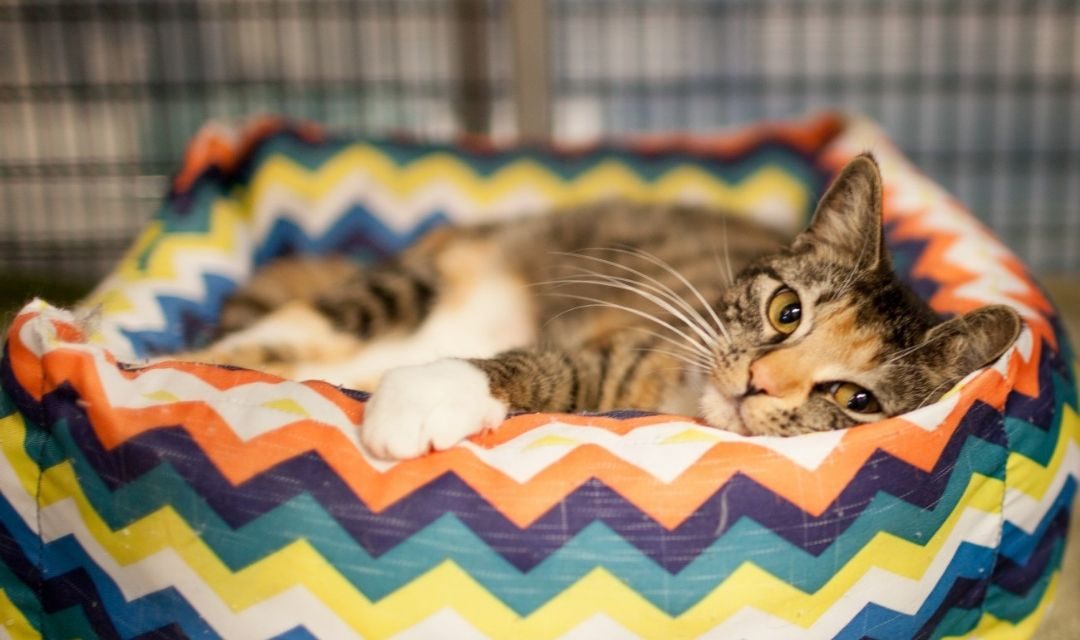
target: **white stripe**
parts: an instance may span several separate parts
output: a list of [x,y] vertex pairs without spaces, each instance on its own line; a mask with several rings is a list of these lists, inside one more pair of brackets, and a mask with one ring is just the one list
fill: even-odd
[[912,580],[873,566],[809,628],[804,628],[748,606],[701,637],[707,638],[726,639],[731,638],[752,638],[766,640],[815,640],[833,637],[867,605],[873,603],[907,615],[915,614],[939,581],[962,543],[968,542],[987,548],[994,548],[998,545],[1001,527],[1001,516],[972,509],[965,509],[950,536],[934,557],[929,567],[919,579]]
[[434,614],[403,631],[391,636],[391,640],[483,640],[488,637],[471,624],[451,608],[443,608]]
[[330,609],[304,587],[297,585],[240,611],[233,611],[199,575],[194,572],[172,548],[166,548],[135,563],[120,566],[87,529],[73,500],[65,499],[44,509],[41,514],[45,541],[49,543],[66,535],[73,535],[86,553],[117,584],[127,602],[164,589],[174,588],[216,632],[227,638],[264,638],[280,634],[298,625],[302,625],[318,638],[356,638],[360,637]]
[[[1061,466],[1041,498],[1035,498],[1024,492],[1011,487],[1007,488],[1003,508],[1006,519],[1029,535],[1033,534],[1052,508],[1054,503],[1060,496],[1068,479],[1080,477],[1080,451],[1075,441],[1069,440]],[[1014,452],[1012,455],[1021,455]]]
[[560,637],[563,640],[638,640],[640,637],[603,613],[597,613],[579,624]]

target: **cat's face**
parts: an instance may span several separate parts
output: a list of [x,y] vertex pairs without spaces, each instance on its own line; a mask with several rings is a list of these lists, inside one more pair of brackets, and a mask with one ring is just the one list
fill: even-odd
[[997,358],[1013,342],[1021,326],[1016,312],[1006,307],[986,307],[944,323],[894,275],[883,243],[881,223],[881,182],[876,163],[862,155],[846,167],[820,203],[810,227],[782,252],[760,259],[743,270],[716,309],[731,340],[720,339],[701,401],[703,416],[714,425],[753,435],[782,435],[842,428],[899,414],[933,402],[967,374]]

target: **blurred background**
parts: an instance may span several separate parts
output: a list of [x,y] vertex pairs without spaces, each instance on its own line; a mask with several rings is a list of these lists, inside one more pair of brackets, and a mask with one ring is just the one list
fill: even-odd
[[401,131],[434,138],[469,132],[576,139],[657,130],[714,130],[761,118],[790,117],[826,107],[855,110],[876,118],[917,164],[968,205],[1041,273],[1080,273],[1080,123],[1080,53],[1076,44],[1080,5],[1066,0],[554,0],[0,0],[0,279],[83,285],[107,271],[159,201],[189,137],[207,120],[270,112],[322,121],[334,130],[375,135]]
[[[75,299],[110,268],[159,202],[186,142],[207,119],[236,119],[267,112],[317,120],[341,132],[376,135],[398,132],[442,138],[466,132],[513,136],[577,139],[642,131],[715,130],[763,118],[792,117],[823,108],[862,111],[880,122],[921,169],[951,190],[1042,275],[1075,327],[1080,315],[1080,143],[1080,3],[1062,0],[0,0],[0,310],[38,294],[60,303]],[[1060,600],[1080,598],[1080,541],[1073,541]],[[1075,638],[1080,611],[1059,606],[1057,631],[1039,637]]]

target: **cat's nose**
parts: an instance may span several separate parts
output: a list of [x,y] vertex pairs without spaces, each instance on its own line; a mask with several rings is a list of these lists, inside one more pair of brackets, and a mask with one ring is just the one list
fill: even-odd
[[790,390],[790,383],[778,368],[770,365],[765,357],[752,363],[750,367],[750,378],[748,384],[747,395],[762,393],[774,397],[780,397],[786,395]]
[[762,394],[766,392],[755,385],[751,372],[751,376],[748,380],[746,389],[743,396],[750,396]]

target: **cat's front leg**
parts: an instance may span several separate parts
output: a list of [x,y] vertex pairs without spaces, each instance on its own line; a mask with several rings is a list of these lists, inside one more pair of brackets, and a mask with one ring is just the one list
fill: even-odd
[[505,418],[509,409],[508,404],[493,395],[488,377],[483,370],[466,360],[448,358],[425,364],[392,369],[383,376],[373,396],[366,406],[360,438],[367,450],[377,457],[389,459],[413,458],[433,450],[446,449],[474,434],[499,425]]
[[563,412],[608,410],[622,406],[658,410],[671,387],[679,382],[681,374],[669,356],[649,348],[656,338],[624,333],[607,342],[570,350],[515,349],[488,359],[444,359],[427,364],[393,369],[384,375],[367,406],[361,430],[361,441],[371,454],[391,459],[408,458],[447,448],[486,429],[498,427],[509,411]]

